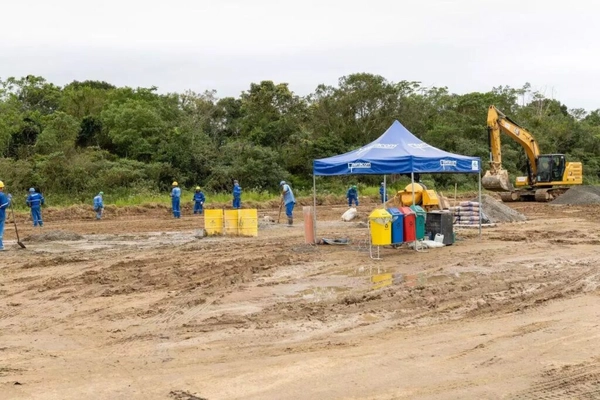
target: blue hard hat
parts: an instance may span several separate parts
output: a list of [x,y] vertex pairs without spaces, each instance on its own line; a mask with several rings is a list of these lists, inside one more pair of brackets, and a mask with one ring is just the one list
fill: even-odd
[[29,191],[30,192],[35,192],[35,189],[34,188],[30,188]]

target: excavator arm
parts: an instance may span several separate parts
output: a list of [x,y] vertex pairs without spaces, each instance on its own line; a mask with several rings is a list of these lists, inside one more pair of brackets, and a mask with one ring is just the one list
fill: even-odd
[[488,129],[491,155],[490,170],[487,171],[482,180],[482,184],[486,189],[494,191],[510,192],[514,189],[508,175],[508,172],[502,167],[501,146],[500,134],[505,133],[523,147],[528,158],[528,185],[534,185],[537,174],[537,159],[540,154],[538,143],[532,135],[526,130],[507,117],[493,105],[488,110],[487,125]]

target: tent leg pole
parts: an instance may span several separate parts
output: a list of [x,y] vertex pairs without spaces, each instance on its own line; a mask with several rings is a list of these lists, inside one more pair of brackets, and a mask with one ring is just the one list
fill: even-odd
[[415,206],[415,195],[414,178],[414,172],[411,172],[411,181],[412,187],[411,185],[412,191],[412,205]]
[[[412,198],[412,202],[413,208],[415,205],[415,196],[414,177],[414,172],[411,172],[411,182]],[[419,252],[417,242],[415,239],[414,245],[416,251]],[[415,224],[415,228],[416,230],[416,226]],[[415,237],[416,238],[416,234]]]
[[313,234],[314,244],[318,243],[317,242],[317,226],[316,219],[317,221],[316,214],[316,177],[313,173]]
[[479,238],[481,241],[482,237],[482,199],[481,178],[481,169],[480,167],[479,174],[478,192],[479,200]]
[[384,193],[382,199],[382,200],[384,207],[387,199],[387,188],[386,175],[384,175]]

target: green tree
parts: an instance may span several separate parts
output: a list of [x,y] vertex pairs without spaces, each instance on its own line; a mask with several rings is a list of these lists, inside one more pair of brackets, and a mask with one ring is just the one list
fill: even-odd
[[58,111],[44,118],[44,127],[41,133],[37,138],[35,146],[37,154],[50,154],[60,151],[65,152],[74,149],[77,138],[80,128],[79,122],[71,116],[63,112]]
[[142,161],[149,161],[152,159],[156,146],[161,136],[167,133],[167,128],[165,123],[161,118],[158,111],[150,104],[137,100],[127,100],[124,104],[113,103],[105,110],[101,114],[102,125],[111,141],[115,149],[116,154],[122,157],[126,157]]
[[241,94],[241,111],[243,115],[240,126],[243,138],[258,145],[279,148],[288,141],[289,137],[300,129],[300,125],[305,114],[306,104],[301,98],[290,91],[287,84],[283,83],[275,85],[272,81],[264,81],[259,84],[251,84],[250,90]]

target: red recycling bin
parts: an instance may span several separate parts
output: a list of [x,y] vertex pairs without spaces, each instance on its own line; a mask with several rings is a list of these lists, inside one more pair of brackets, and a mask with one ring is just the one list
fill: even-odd
[[416,241],[416,215],[413,210],[408,207],[401,207],[400,210],[404,215],[404,242],[411,242]]

